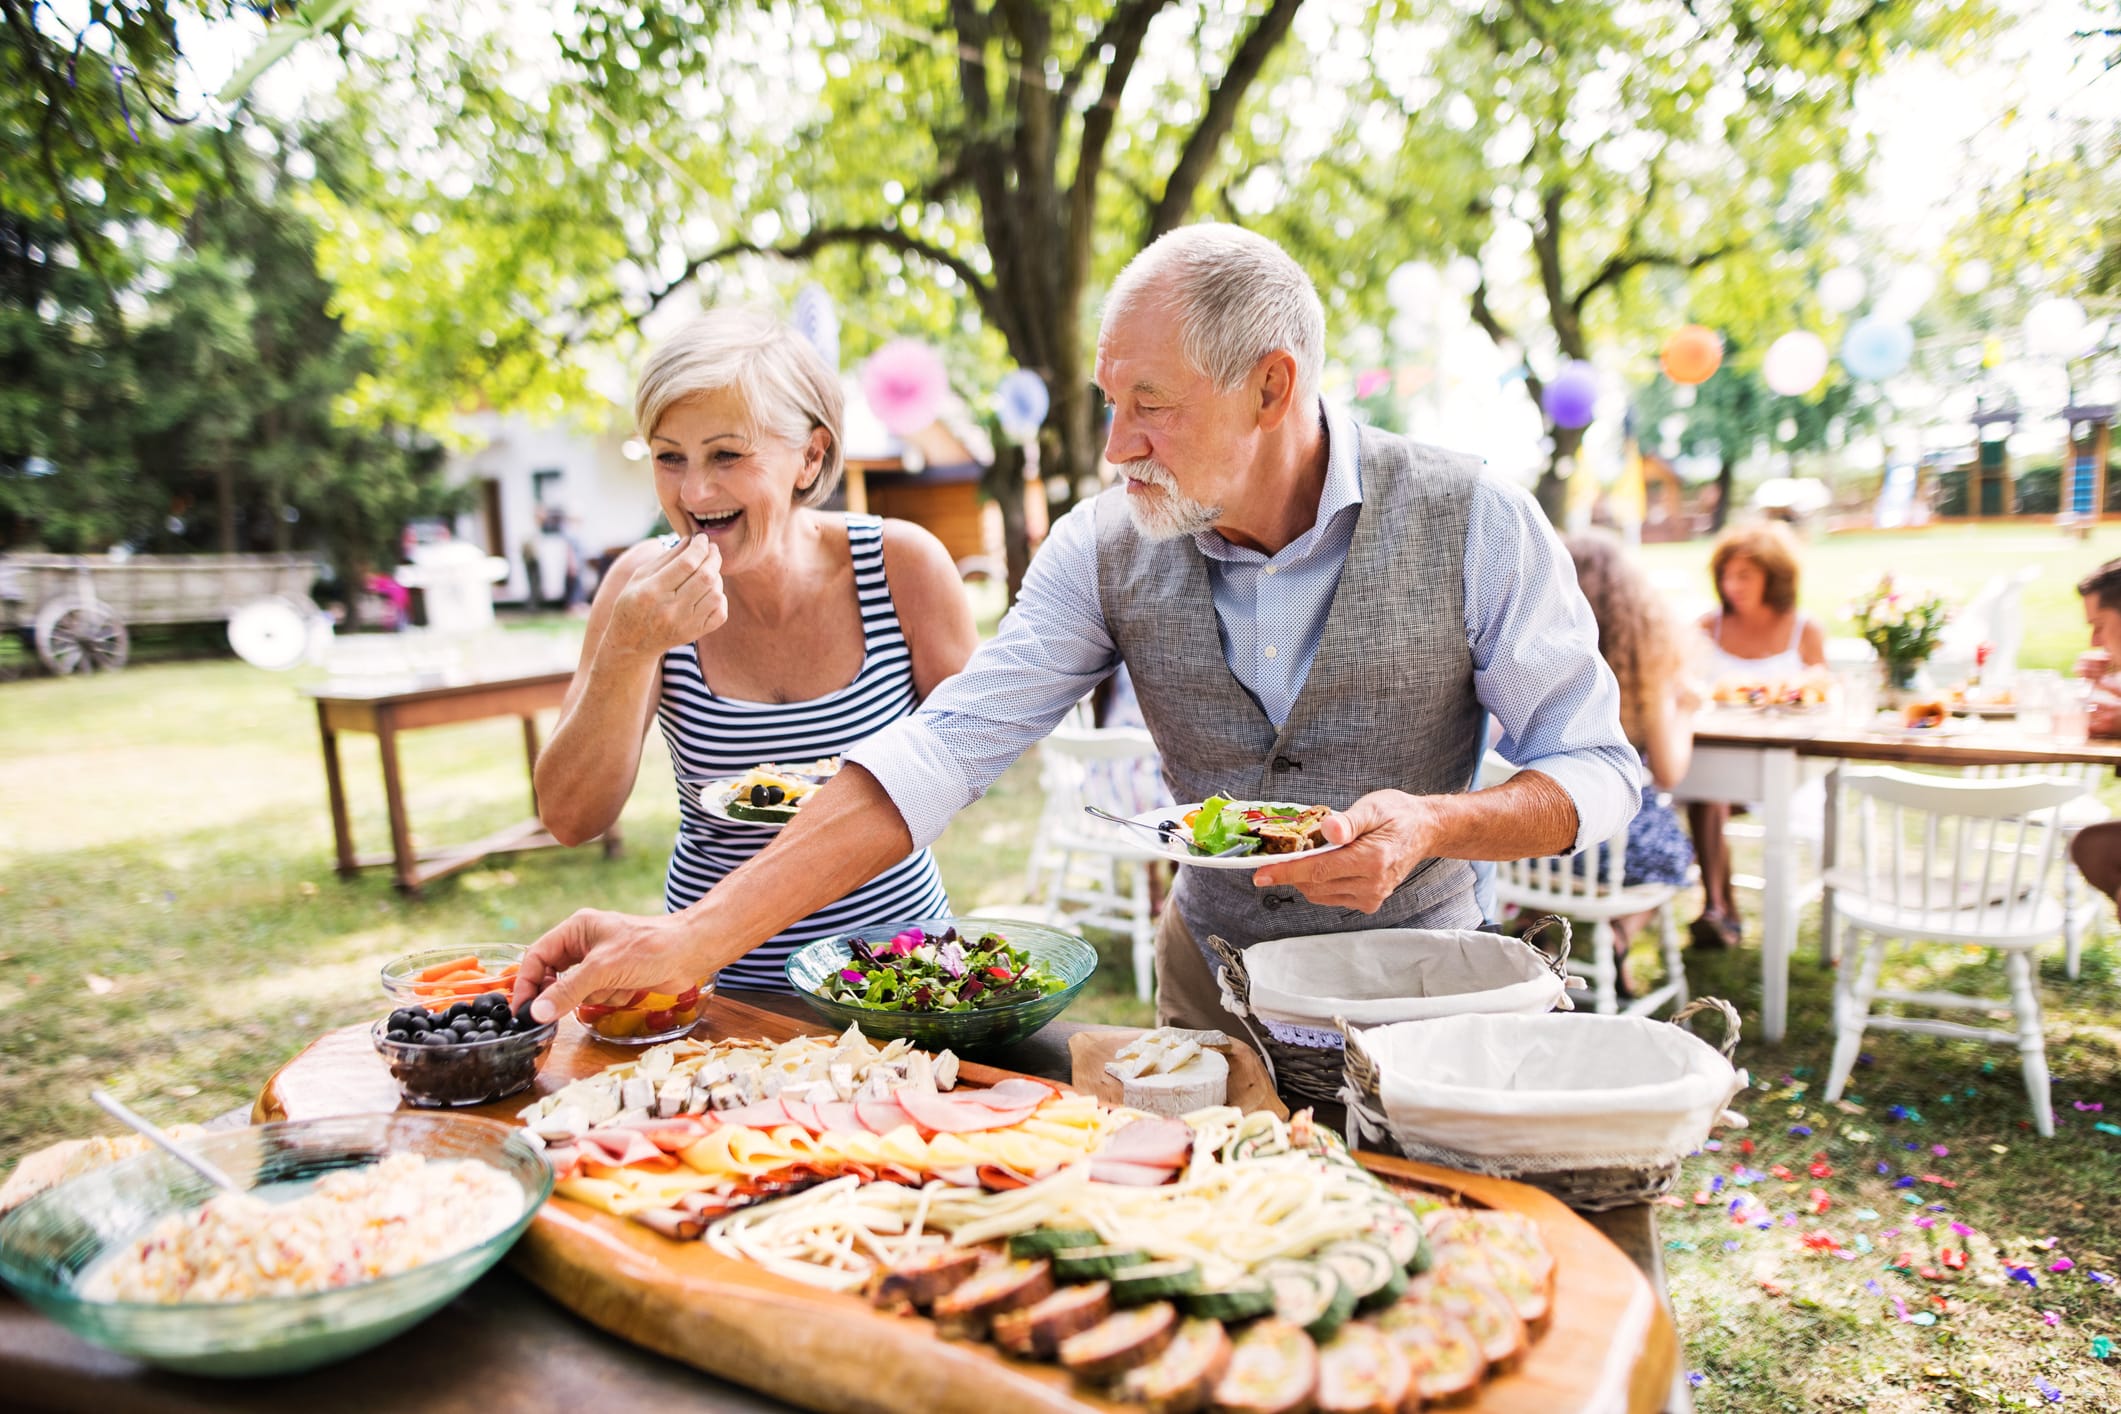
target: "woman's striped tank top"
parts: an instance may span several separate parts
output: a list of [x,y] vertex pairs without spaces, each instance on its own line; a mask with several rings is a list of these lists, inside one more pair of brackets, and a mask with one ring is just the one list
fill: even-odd
[[[842,753],[919,706],[910,655],[886,582],[880,518],[850,514],[846,519],[865,643],[864,663],[850,685],[818,699],[786,704],[755,703],[718,696],[707,687],[692,643],[665,652],[657,716],[679,779],[680,824],[666,879],[665,903],[670,912],[685,908],[774,839],[775,831],[765,827],[722,820],[700,807],[700,788],[685,781],[738,776],[763,762],[800,762]],[[719,974],[721,986],[787,991],[783,962],[803,943],[853,929],[950,913],[949,903],[933,856],[923,849],[759,947]]]

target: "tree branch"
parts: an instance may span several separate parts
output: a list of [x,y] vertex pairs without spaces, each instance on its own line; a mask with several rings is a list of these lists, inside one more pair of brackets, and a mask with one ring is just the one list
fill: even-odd
[[1682,269],[1690,271],[1699,269],[1736,252],[1740,247],[1735,244],[1726,244],[1689,255],[1651,250],[1626,250],[1616,253],[1578,292],[1570,302],[1575,312],[1580,315],[1589,297],[1600,289],[1616,284],[1636,269],[1648,266]]
[[1489,303],[1487,284],[1484,275],[1472,293],[1469,303],[1471,318],[1484,330],[1499,349],[1508,344],[1517,345],[1528,391],[1536,404],[1543,404],[1543,382],[1531,369],[1529,360],[1524,358],[1524,345],[1500,320]]
[[1150,242],[1182,223],[1192,208],[1198,188],[1207,175],[1232,127],[1245,94],[1289,31],[1303,0],[1272,0],[1268,10],[1244,37],[1211,95],[1203,118],[1186,140],[1161,199],[1152,213],[1148,235]]
[[1087,283],[1099,180],[1119,103],[1154,17],[1168,0],[1121,0],[1098,37],[1100,48],[1109,43],[1115,52],[1105,72],[1097,100],[1083,117],[1079,138],[1076,167],[1070,187],[1062,291],[1066,306],[1072,308]]

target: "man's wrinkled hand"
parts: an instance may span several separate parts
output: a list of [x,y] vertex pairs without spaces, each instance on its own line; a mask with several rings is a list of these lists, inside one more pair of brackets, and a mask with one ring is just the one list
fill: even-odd
[[1266,865],[1254,873],[1256,887],[1291,886],[1312,903],[1375,913],[1414,869],[1430,856],[1430,808],[1422,798],[1393,789],[1364,795],[1344,812],[1329,814],[1322,827],[1329,844],[1342,846],[1310,858]]

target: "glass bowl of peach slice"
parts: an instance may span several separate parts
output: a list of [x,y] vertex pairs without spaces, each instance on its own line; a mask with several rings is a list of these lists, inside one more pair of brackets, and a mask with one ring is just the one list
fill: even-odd
[[706,1000],[715,991],[713,978],[678,993],[642,991],[604,993],[576,1007],[575,1018],[600,1040],[620,1045],[641,1046],[656,1044],[680,1038],[695,1028]]

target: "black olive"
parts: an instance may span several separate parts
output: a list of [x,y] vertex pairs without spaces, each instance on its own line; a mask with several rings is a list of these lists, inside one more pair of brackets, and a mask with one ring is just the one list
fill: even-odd
[[450,1044],[455,1040],[454,1033],[446,1029],[428,1031],[421,1034],[418,1039],[418,1044],[431,1045],[445,1045]]
[[1180,828],[1177,821],[1166,820],[1159,823],[1156,829],[1167,835],[1175,832]]
[[524,1029],[529,1029],[539,1024],[531,1014],[531,1002],[527,1001],[515,1012],[515,1018],[519,1026]]
[[764,804],[771,806],[782,804],[785,799],[785,792],[778,786],[768,786],[764,788],[765,796]]
[[749,792],[749,802],[754,806],[762,806],[768,803],[767,797],[768,787],[756,783]]
[[508,998],[505,993],[498,991],[491,991],[479,998],[480,1003],[484,1005],[489,1014],[498,1014],[505,1011],[508,1006]]
[[461,1017],[470,1015],[472,1009],[470,1003],[459,1001],[448,1008],[442,1015],[442,1021],[447,1022],[452,1022]]
[[411,1033],[403,1029],[391,1029],[386,1032],[386,1040],[397,1043],[408,1043],[411,1039]]

